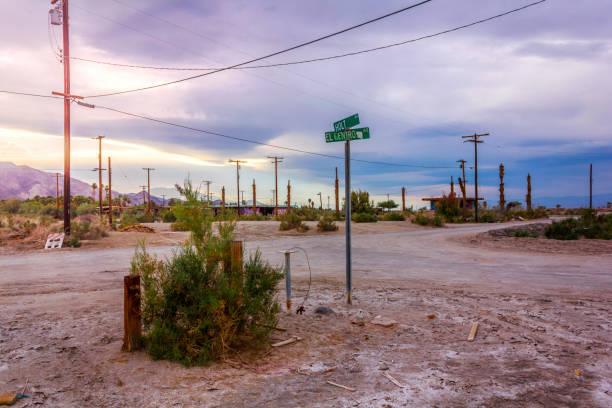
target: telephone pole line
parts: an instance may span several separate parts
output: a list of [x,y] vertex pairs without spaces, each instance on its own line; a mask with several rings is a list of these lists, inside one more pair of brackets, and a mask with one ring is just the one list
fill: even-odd
[[278,213],[278,179],[277,175],[278,163],[282,163],[283,161],[283,157],[273,156],[267,156],[267,158],[275,160],[271,163],[274,163],[275,167],[275,189],[276,193],[275,198],[275,208],[274,212],[276,216]]
[[589,198],[589,208],[592,209],[593,207],[592,200],[592,196],[593,178],[593,167],[591,162],[590,167],[590,179]]
[[154,168],[144,168],[142,169],[147,171],[147,193],[148,197],[147,212],[150,213],[151,211],[150,184],[150,171],[155,170]]
[[239,179],[239,175],[240,163],[246,163],[246,161],[244,160],[237,160],[229,159],[228,162],[231,163],[236,163],[237,186],[237,208],[238,218],[240,215],[240,196]]
[[146,190],[147,186],[145,185],[141,185],[140,187],[142,188],[143,202],[143,207],[146,201]]
[[[99,165],[97,169],[99,174],[99,185],[102,186],[102,164],[101,145],[102,139],[106,136],[99,136],[95,137],[91,139],[98,140],[99,149],[98,150]],[[100,186],[99,191],[99,209],[100,217],[102,217],[102,204],[103,198],[102,193],[102,189]]]
[[211,203],[210,202],[210,184],[213,182],[209,180],[204,180],[203,183],[205,183],[207,187],[207,204]]
[[56,219],[59,219],[59,179],[60,173],[58,172],[56,172]]
[[165,206],[165,199],[166,195],[165,194],[161,194],[162,196],[162,210]]
[[462,171],[462,177],[460,180],[460,188],[462,191],[463,217],[464,219],[467,218],[466,196],[466,187],[465,170],[465,166],[466,160],[460,159],[456,162],[460,163],[460,167]]
[[319,196],[320,200],[320,210],[324,209],[323,208],[322,203],[322,193],[320,192],[316,194]]
[[475,205],[475,221],[477,222],[479,221],[478,212],[479,205],[478,188],[478,170],[477,163],[478,165],[477,154],[477,145],[480,143],[484,143],[484,141],[479,139],[480,137],[489,136],[489,133],[478,134],[477,133],[473,134],[475,135],[463,136],[461,137],[464,139],[464,143],[474,143],[475,161]]

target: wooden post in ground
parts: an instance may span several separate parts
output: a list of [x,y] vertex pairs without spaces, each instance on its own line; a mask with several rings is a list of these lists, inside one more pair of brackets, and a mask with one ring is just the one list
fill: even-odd
[[402,212],[404,212],[406,211],[405,200],[405,187],[402,187]]
[[287,213],[291,212],[290,211],[291,205],[291,191],[290,180],[288,180],[287,191]]
[[339,187],[338,174],[338,170],[336,166],[335,170],[336,174],[335,181],[335,204],[336,216],[338,219],[340,214],[339,211]]
[[532,210],[531,191],[531,177],[529,173],[528,172],[527,181],[527,187],[526,202],[527,210],[530,211]]
[[225,216],[225,189],[223,185],[222,190],[222,215]]
[[236,271],[241,270],[243,265],[243,241],[231,241],[231,270]]
[[257,212],[256,197],[256,186],[255,179],[253,179],[253,186],[252,184],[253,192],[253,214],[254,216]]
[[130,352],[140,349],[140,339],[142,334],[141,325],[141,318],[140,305],[141,301],[140,278],[138,275],[129,275],[124,277],[124,336],[122,350]]
[[499,176],[500,180],[499,189],[499,207],[501,214],[505,216],[505,199],[504,190],[505,192],[504,185],[504,165],[500,163],[499,168]]

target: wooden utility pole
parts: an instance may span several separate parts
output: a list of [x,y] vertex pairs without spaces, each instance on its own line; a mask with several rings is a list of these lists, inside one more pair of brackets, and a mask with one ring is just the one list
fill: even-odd
[[244,190],[242,190],[240,191],[241,195],[241,203],[242,205],[246,205],[246,203],[244,201]]
[[69,13],[68,0],[62,0],[62,7],[63,43],[62,56],[62,60],[64,68],[64,141],[64,187],[63,191],[64,197],[64,206],[63,210],[64,222],[64,234],[70,235],[71,212],[70,167],[70,105],[71,101],[70,86],[70,59],[69,36]]
[[109,212],[109,225],[112,229],[113,224],[112,217],[112,194],[111,173],[111,158],[109,155],[108,160],[108,192]]
[[246,163],[246,161],[244,160],[235,160],[229,159],[228,162],[231,163],[236,163],[236,167],[237,185],[237,209],[238,217],[240,217],[240,196],[239,179],[239,175],[240,163]]
[[287,212],[288,214],[291,210],[291,189],[290,180],[288,180],[287,189]]
[[589,199],[589,208],[591,209],[593,208],[592,197],[593,178],[593,175],[592,170],[593,170],[592,163],[590,165],[590,180]]
[[102,164],[101,145],[102,139],[106,136],[102,136],[100,135],[91,139],[98,140],[98,145],[99,149],[98,154],[99,161],[99,165],[97,169],[99,177],[99,212],[101,218],[103,213],[102,205],[103,207],[102,201],[103,203],[102,184],[102,169],[103,171]]
[[489,136],[489,133],[478,134],[477,133],[473,134],[475,135],[463,136],[461,137],[468,140],[464,140],[464,143],[474,143],[475,163],[475,199],[474,203],[475,213],[475,221],[477,222],[479,221],[478,210],[479,206],[478,185],[478,169],[477,164],[478,166],[477,153],[477,144],[485,142],[479,138],[486,136]]
[[526,203],[527,209],[528,211],[532,210],[531,190],[531,177],[529,173],[528,172],[527,181],[527,188]]
[[336,217],[339,217],[339,189],[338,170],[336,166],[335,171],[335,205]]
[[202,181],[206,184],[207,188],[207,204],[210,204],[210,184],[213,182],[209,180],[207,180]]
[[143,207],[146,202],[146,187],[148,186],[144,185],[143,185],[139,187],[143,188],[142,189],[143,203]]
[[56,219],[59,219],[59,207],[60,209],[59,202],[59,175],[61,174],[56,172]]
[[278,163],[282,163],[283,159],[283,157],[273,156],[267,156],[267,158],[275,160],[270,163],[274,163],[275,175],[275,207],[274,214],[277,215],[278,213],[278,180],[277,175]]
[[500,180],[499,191],[499,207],[502,214],[505,214],[505,208],[504,181],[503,183],[504,177],[504,165],[500,163],[499,168],[499,176]]
[[404,212],[406,211],[405,200],[405,187],[402,187],[402,212]]
[[150,185],[150,171],[152,170],[156,170],[153,168],[144,168],[142,169],[147,171],[147,193],[148,197],[147,212],[150,213],[151,213],[151,204]]
[[225,188],[226,187],[222,186],[222,215],[225,216]]
[[165,194],[161,194],[162,196],[162,210],[165,206],[165,199],[166,195]]
[[255,179],[253,179],[252,192],[253,196],[253,200],[252,204],[253,208],[253,214],[254,216],[257,212],[256,195],[256,186]]
[[140,341],[142,333],[141,312],[141,299],[140,276],[136,275],[128,275],[124,277],[124,336],[122,350],[130,352],[140,349]]
[[320,200],[320,210],[322,210],[323,209],[322,204],[322,193],[320,192],[316,194],[319,196]]
[[451,196],[455,197],[454,196],[454,182],[453,177],[451,174],[450,188],[450,192]]
[[456,161],[460,163],[460,167],[462,171],[462,178],[459,179],[460,188],[462,192],[463,217],[465,220],[467,217],[467,209],[466,188],[465,167],[466,160],[461,159]]

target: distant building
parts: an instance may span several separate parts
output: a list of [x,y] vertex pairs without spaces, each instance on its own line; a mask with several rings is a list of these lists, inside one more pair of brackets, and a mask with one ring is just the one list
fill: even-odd
[[[438,202],[444,198],[442,197],[433,197],[429,198],[424,198],[421,200],[425,201],[429,201],[430,203],[430,210],[435,211],[437,202]],[[471,197],[466,197],[466,207],[469,209],[473,209],[474,207],[475,198]],[[462,197],[457,196],[456,199],[457,200],[459,204],[459,208],[463,208],[463,201]],[[483,199],[485,198],[479,197],[478,201],[485,200]]]

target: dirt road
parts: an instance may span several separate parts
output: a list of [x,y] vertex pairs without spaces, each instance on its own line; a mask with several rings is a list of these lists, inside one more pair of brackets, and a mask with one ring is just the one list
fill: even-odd
[[[288,331],[273,335],[279,340],[294,334],[304,339],[295,345],[251,355],[243,355],[208,367],[186,368],[170,362],[152,362],[145,353],[121,354],[122,320],[122,277],[127,271],[134,248],[81,249],[0,255],[0,387],[0,392],[16,392],[29,377],[32,397],[18,406],[38,404],[45,406],[363,406],[583,406],[612,407],[612,328],[611,322],[612,255],[588,256],[530,253],[465,246],[460,242],[497,225],[465,225],[431,230],[398,223],[368,228],[360,225],[353,239],[354,305],[344,305],[344,238],[342,231],[326,235],[278,236],[262,233],[269,223],[260,223],[259,233],[245,235],[247,250],[260,249],[266,259],[279,266],[283,261],[281,250],[299,246],[309,253],[314,283],[304,316],[282,314],[280,325]],[[295,252],[292,257],[295,302],[300,302],[309,281],[304,255]],[[388,329],[370,323],[377,314],[398,321]],[[465,341],[472,321],[481,322],[476,342]],[[321,316],[312,311],[321,304],[333,308],[334,314]],[[149,248],[162,256],[171,252],[172,246],[158,245]],[[355,393],[327,384],[327,380],[356,388]],[[406,387],[395,386],[383,373],[390,374]]]

